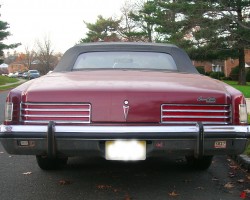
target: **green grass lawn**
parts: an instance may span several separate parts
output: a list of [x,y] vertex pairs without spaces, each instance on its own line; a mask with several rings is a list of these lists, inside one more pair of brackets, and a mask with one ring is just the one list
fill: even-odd
[[18,79],[14,78],[10,78],[6,76],[1,76],[0,74],[0,86],[3,85],[5,85],[7,83],[14,83],[18,81]]
[[237,81],[223,81],[226,83],[237,89],[243,93],[246,98],[250,98],[250,82],[248,82],[246,86],[238,85]]

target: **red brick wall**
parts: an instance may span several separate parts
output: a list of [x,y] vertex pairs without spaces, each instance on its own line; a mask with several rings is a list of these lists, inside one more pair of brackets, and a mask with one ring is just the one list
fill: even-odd
[[22,64],[17,63],[13,63],[9,65],[8,68],[8,72],[11,73],[20,72],[27,71],[27,68]]
[[[232,69],[233,68],[237,66],[238,66],[239,62],[238,59],[232,59],[230,58],[224,61],[224,72],[226,77],[228,77],[229,76]],[[209,72],[212,71],[212,62],[208,62],[206,61],[202,62],[198,61],[193,61],[193,65],[197,67],[198,66],[204,66],[205,70],[205,72]],[[250,63],[250,49],[246,50],[245,51],[245,61],[246,63]]]

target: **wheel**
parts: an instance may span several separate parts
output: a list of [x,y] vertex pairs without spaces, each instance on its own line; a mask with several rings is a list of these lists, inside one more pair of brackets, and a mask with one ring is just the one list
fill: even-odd
[[200,170],[205,170],[209,168],[212,162],[213,158],[213,156],[205,156],[198,158],[193,157],[195,156],[186,156],[187,163],[190,167]]
[[47,157],[48,156],[43,156],[37,155],[36,157],[37,163],[40,168],[44,170],[54,170],[59,169],[65,165],[67,164],[68,157],[64,157],[60,158],[57,157],[52,159]]

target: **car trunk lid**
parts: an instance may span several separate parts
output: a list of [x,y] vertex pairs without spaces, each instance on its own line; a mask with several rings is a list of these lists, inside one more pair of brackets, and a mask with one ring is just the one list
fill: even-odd
[[[59,118],[66,122],[68,118],[59,115],[65,115],[72,121],[83,121],[87,123],[155,123],[202,121],[212,121],[222,123],[230,123],[230,99],[224,87],[218,81],[199,75],[164,72],[144,71],[108,71],[93,71],[52,74],[33,82],[27,90],[23,94],[22,101],[26,103],[39,104],[44,104],[44,106],[33,107],[25,105],[26,110],[23,114],[23,121],[37,121],[37,119],[45,121],[51,120],[60,121]],[[72,104],[77,104],[79,111],[74,112],[56,111],[48,104],[61,104],[58,109],[63,108],[74,109],[73,107],[68,108],[67,105]],[[48,117],[49,114],[60,118]],[[42,107],[45,111],[39,111]],[[85,109],[89,109],[89,111],[81,111]],[[210,118],[204,118],[206,114]],[[222,112],[226,108],[226,113]],[[73,115],[73,118],[68,115]],[[75,117],[79,115],[79,118]]]

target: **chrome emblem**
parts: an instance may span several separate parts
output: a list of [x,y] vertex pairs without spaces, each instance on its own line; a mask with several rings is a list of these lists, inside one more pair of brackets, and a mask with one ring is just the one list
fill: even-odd
[[216,99],[217,98],[213,97],[204,98],[201,96],[197,98],[197,101],[200,102],[212,103],[216,103]]
[[128,106],[129,102],[126,100],[125,99],[123,107],[124,115],[125,120],[127,120],[127,118],[129,110],[129,104]]

